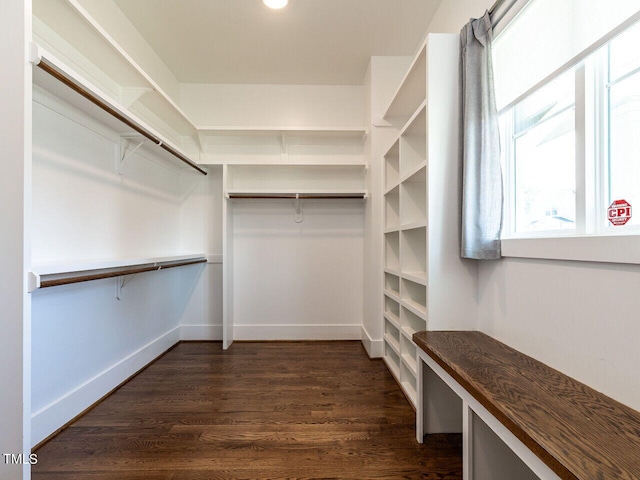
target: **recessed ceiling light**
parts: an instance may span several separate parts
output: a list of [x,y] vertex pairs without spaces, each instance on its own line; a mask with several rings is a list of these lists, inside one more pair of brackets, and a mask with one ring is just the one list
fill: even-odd
[[283,8],[288,5],[288,0],[262,0],[265,5],[270,8],[275,9],[279,9]]

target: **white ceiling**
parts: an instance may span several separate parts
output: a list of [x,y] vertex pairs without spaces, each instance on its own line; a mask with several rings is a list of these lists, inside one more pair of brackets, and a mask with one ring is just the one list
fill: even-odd
[[282,10],[269,10],[258,0],[114,0],[117,4],[181,83],[340,85],[362,85],[370,55],[414,55],[441,0],[290,0],[289,6]]

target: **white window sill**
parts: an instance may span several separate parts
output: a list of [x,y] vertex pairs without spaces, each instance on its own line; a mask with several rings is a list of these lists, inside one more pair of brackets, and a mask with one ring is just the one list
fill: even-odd
[[633,264],[640,264],[640,235],[586,235],[582,236],[551,237],[543,238],[503,238],[501,242],[502,257],[511,257],[545,259],[596,262]]

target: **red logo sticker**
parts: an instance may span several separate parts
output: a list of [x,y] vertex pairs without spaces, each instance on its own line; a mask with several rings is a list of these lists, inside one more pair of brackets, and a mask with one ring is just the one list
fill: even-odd
[[632,209],[631,205],[626,200],[622,199],[613,202],[609,207],[607,211],[607,216],[609,221],[615,226],[620,226],[624,225],[631,219],[632,213]]

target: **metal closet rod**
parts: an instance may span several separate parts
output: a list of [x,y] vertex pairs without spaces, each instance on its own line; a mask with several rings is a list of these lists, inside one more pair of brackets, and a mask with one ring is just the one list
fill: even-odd
[[120,113],[79,84],[71,78],[59,72],[56,68],[49,64],[42,58],[37,66],[103,110],[157,145],[166,151],[203,175],[207,175],[207,172],[194,163],[188,158],[177,151],[173,148],[165,144],[157,137],[135,122]]
[[49,276],[54,278],[47,279],[48,275],[43,275],[39,288],[44,288],[82,282],[110,278],[123,276],[184,266],[199,264],[208,262],[206,258],[198,258],[198,259],[170,262],[165,262],[150,264],[143,264],[112,268],[108,269],[97,269],[78,272],[71,272],[67,274],[53,274]]

